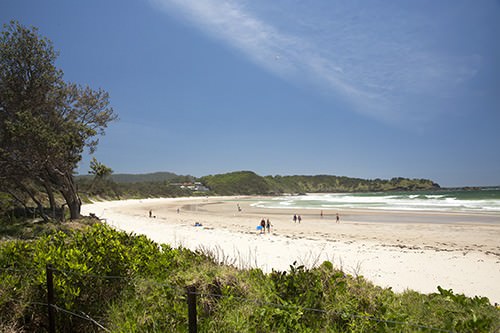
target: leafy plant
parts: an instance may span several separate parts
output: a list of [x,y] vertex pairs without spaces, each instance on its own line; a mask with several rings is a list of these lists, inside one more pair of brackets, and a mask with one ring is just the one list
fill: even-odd
[[200,332],[409,332],[437,329],[464,332],[493,332],[500,327],[500,312],[485,298],[477,297],[471,298],[440,287],[437,293],[426,295],[411,291],[400,294],[375,286],[361,277],[348,276],[327,261],[315,268],[293,265],[285,272],[274,271],[266,275],[260,269],[239,270],[233,267],[225,266],[209,255],[157,244],[145,237],[117,231],[98,223],[85,228],[56,230],[35,240],[10,240],[0,242],[0,329],[14,328],[26,331],[43,331],[46,324],[46,264],[52,264],[54,268],[55,305],[79,316],[57,311],[57,328],[61,331],[95,332],[101,330],[96,323],[114,332],[187,332],[186,286],[193,285],[197,288],[198,325]]

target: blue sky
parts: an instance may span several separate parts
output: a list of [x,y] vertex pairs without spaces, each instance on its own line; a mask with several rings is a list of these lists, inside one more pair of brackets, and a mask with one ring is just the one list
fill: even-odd
[[[112,106],[121,119],[109,127],[94,155],[117,173],[137,173],[166,171],[197,176],[250,169],[261,175],[326,174],[365,178],[430,178],[443,186],[500,185],[500,1],[446,1],[335,1],[251,0],[246,1],[196,0],[99,0],[77,1],[49,0],[3,0],[0,5],[0,17],[2,24],[14,19],[25,25],[38,27],[41,34],[51,39],[60,54],[57,64],[64,72],[67,81],[103,88],[110,93]],[[87,173],[89,157],[85,155],[79,173]]]

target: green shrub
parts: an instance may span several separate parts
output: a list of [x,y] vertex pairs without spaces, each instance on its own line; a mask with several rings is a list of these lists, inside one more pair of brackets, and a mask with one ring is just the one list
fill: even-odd
[[83,229],[72,231],[55,231],[36,240],[13,240],[0,242],[0,330],[44,331],[46,326],[46,264],[54,266],[55,301],[58,307],[79,315],[80,317],[57,311],[57,329],[62,332],[96,332],[101,330],[97,324],[81,317],[87,316],[114,332],[186,332],[187,328],[186,286],[193,285],[197,288],[198,323],[200,332],[399,332],[431,331],[431,328],[461,332],[494,332],[500,328],[500,311],[490,304],[487,298],[470,298],[439,287],[437,293],[426,295],[411,291],[398,294],[389,289],[377,287],[365,279],[344,274],[327,261],[315,268],[292,265],[288,271],[265,274],[259,269],[240,270],[218,263],[209,255],[157,244],[145,237],[116,231],[106,225],[96,224]]

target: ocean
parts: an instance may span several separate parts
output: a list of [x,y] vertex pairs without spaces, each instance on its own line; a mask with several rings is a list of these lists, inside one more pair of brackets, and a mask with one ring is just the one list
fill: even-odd
[[318,194],[312,194],[292,196],[283,196],[261,200],[251,205],[258,207],[265,208],[315,209],[320,210],[332,210],[355,209],[411,211],[434,212],[477,213],[490,213],[494,215],[500,214],[500,187],[490,187],[471,190],[455,189],[431,191],[407,192],[352,193]]

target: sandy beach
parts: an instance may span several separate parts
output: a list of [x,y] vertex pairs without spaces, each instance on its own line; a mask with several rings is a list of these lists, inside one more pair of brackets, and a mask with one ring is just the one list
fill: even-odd
[[[319,210],[264,209],[251,206],[259,201],[259,197],[204,197],[195,198],[151,199],[102,202],[84,205],[81,210],[83,214],[93,213],[117,229],[146,235],[154,241],[197,250],[211,251],[219,261],[242,268],[258,267],[267,272],[273,270],[285,270],[294,262],[310,267],[327,260],[348,273],[363,276],[377,285],[389,287],[398,292],[410,289],[425,293],[437,292],[437,286],[470,296],[486,296],[493,303],[500,303],[500,218],[499,214],[418,212],[352,210],[340,211],[340,223],[336,223],[336,210],[324,210],[322,217]],[[262,218],[269,219],[272,225],[270,233],[261,234],[256,228]],[[294,223],[291,217],[295,214],[301,214],[302,223]]]

